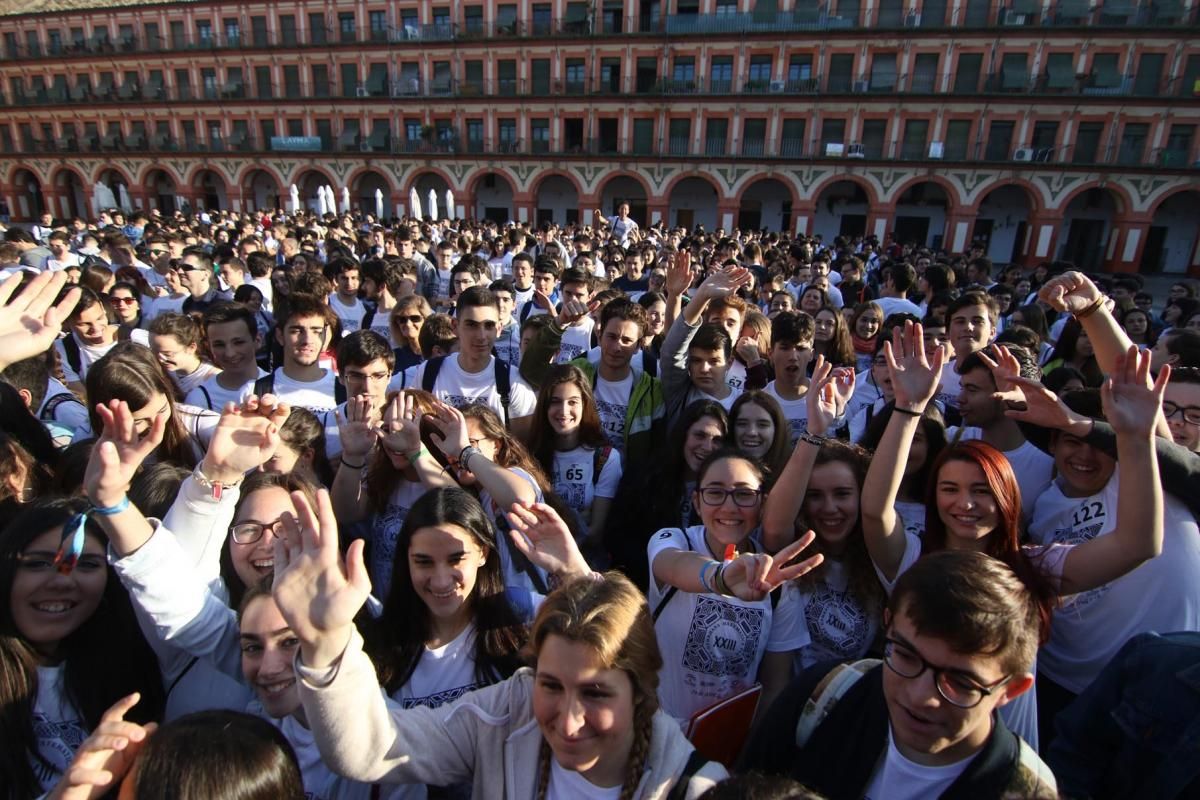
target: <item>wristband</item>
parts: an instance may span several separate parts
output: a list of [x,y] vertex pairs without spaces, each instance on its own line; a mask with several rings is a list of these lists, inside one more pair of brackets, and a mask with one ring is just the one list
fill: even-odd
[[459,458],[458,464],[462,469],[470,471],[469,460],[473,455],[481,454],[480,450],[474,446],[469,445],[461,451]]
[[366,467],[366,463],[365,458],[362,464],[355,465],[349,463],[343,459],[341,462],[341,466],[343,466],[353,470],[361,470]]
[[723,574],[726,564],[722,563],[718,565],[713,577],[713,583],[716,589],[716,593],[722,596],[733,596],[733,594],[729,589],[724,579]]
[[217,481],[213,481],[202,473],[201,465],[197,465],[192,474],[193,479],[202,487],[209,490],[213,500],[220,500],[224,489],[240,486],[242,480],[229,483],[224,483]]
[[112,506],[108,507],[101,507],[93,505],[90,509],[90,513],[94,513],[104,516],[112,516],[120,513],[130,508],[131,502],[126,494],[119,502]]
[[414,451],[405,454],[410,464],[414,464],[423,455],[427,455],[428,452],[423,443],[419,448]]
[[711,568],[718,564],[714,561],[705,561],[701,563],[699,574],[699,579],[706,592],[711,593],[715,593],[715,590],[707,578],[707,574]]
[[923,416],[923,410],[919,411],[903,408],[895,405],[893,408],[894,413],[898,413],[904,415],[919,418]]
[[1075,319],[1084,319],[1094,314],[1105,304],[1107,297],[1103,295],[1099,295],[1096,300],[1083,310],[1073,315]]
[[798,434],[798,441],[802,441],[819,447],[823,445],[830,438],[826,436],[811,433],[806,430]]

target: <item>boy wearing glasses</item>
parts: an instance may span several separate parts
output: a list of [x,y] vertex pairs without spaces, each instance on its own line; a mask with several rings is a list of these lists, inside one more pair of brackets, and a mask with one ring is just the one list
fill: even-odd
[[1173,369],[1166,387],[1162,408],[1174,441],[1179,445],[1193,452],[1200,452],[1200,368],[1191,367]]
[[883,617],[886,634],[883,662],[871,659],[832,666],[819,664],[803,672],[765,713],[745,749],[741,769],[790,776],[828,797],[881,798],[1058,797],[1053,774],[1026,743],[1006,728],[996,710],[1026,692],[1033,684],[1032,667],[1041,627],[1034,596],[1008,566],[981,553],[946,550],[923,557],[898,579]]
[[[337,348],[338,381],[344,386],[346,399],[364,397],[369,399],[372,419],[377,422],[382,419],[388,384],[392,376],[395,363],[395,354],[387,340],[372,330],[359,330],[345,336]],[[326,412],[322,420],[325,430],[325,447],[327,459],[335,463],[340,459],[342,450],[337,419],[339,415],[346,419],[346,403],[342,401],[333,412]]]

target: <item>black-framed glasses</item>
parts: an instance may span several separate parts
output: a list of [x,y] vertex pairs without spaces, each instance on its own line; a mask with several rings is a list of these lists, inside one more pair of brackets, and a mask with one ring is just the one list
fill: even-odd
[[703,503],[714,507],[722,505],[728,497],[732,497],[736,506],[746,508],[755,506],[759,501],[762,494],[762,490],[743,487],[728,490],[720,487],[703,487],[697,491]]
[[967,676],[950,669],[933,665],[904,643],[888,637],[885,641],[884,650],[884,663],[896,674],[907,679],[915,679],[930,669],[933,673],[935,686],[940,696],[954,706],[965,709],[973,708],[1010,680],[1012,676],[1006,676],[995,683],[988,685],[982,685]]
[[409,316],[396,316],[395,319],[399,322],[407,322],[413,324],[418,324],[423,323],[424,317],[420,315],[413,315]]
[[1189,424],[1196,425],[1200,425],[1200,407],[1192,406],[1183,407],[1168,401],[1162,401],[1162,408],[1164,415],[1168,420],[1172,418],[1177,414],[1182,413],[1184,421]]
[[247,545],[255,543],[261,539],[265,531],[270,530],[272,534],[278,536],[278,532],[283,522],[282,517],[268,523],[262,523],[255,521],[248,521],[231,526],[230,531],[233,541],[240,545]]

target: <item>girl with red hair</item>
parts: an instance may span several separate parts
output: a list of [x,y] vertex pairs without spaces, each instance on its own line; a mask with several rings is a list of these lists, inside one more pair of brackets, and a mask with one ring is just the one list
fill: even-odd
[[[1153,450],[1154,423],[1166,382],[1161,378],[1151,387],[1149,380],[1149,358],[1132,348],[1106,382],[1102,392],[1105,415],[1118,434],[1120,485],[1115,532],[1075,545],[1021,545],[1021,496],[1013,469],[1002,453],[982,441],[960,442],[946,448],[936,460],[926,494],[926,530],[922,539],[906,531],[894,508],[915,430],[926,405],[932,400],[940,382],[943,352],[935,352],[932,365],[925,357],[921,325],[906,322],[903,332],[898,327],[884,349],[895,396],[895,409],[872,460],[862,492],[862,524],[867,547],[881,579],[889,590],[899,575],[925,553],[943,549],[967,549],[983,552],[1007,563],[1028,585],[1041,602],[1043,642],[1048,638],[1050,613],[1057,597],[1100,587],[1162,552],[1164,502]],[[1036,720],[1035,701],[1031,698],[1001,709],[1011,728],[1036,748]]]

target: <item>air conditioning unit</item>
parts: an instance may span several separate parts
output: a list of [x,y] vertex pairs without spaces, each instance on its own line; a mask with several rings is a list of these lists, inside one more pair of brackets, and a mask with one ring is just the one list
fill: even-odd
[[369,90],[365,87],[358,87],[356,90],[356,96],[362,98],[369,97]]
[[944,156],[944,143],[939,141],[932,141],[929,146],[928,157],[931,159],[942,159]]
[[827,143],[825,146],[825,157],[843,157],[845,150],[845,146],[841,143]]
[[848,146],[845,154],[845,158],[864,159],[866,156],[864,145],[857,143]]
[[774,80],[770,82],[769,88],[771,93],[781,93],[785,91],[787,82],[782,80]]
[[1027,25],[1028,15],[1023,13],[1018,13],[1010,9],[1005,11],[1003,20],[1003,24],[1007,26],[1022,26]]
[[853,93],[867,93],[869,90],[869,81],[865,80],[856,80],[853,84]]
[[1036,151],[1032,148],[1018,148],[1014,153],[1013,160],[1027,162],[1033,161]]

